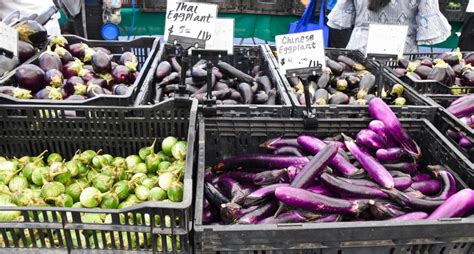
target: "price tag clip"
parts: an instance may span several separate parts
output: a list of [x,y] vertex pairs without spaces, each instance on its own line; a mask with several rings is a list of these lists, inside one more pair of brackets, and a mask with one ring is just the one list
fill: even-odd
[[385,65],[386,67],[387,62],[391,62],[398,59],[398,55],[394,54],[376,54],[368,53],[367,55],[367,59],[375,61],[379,64],[378,74],[377,91],[377,95],[378,97],[382,97],[382,93],[384,84],[384,74],[383,76]]

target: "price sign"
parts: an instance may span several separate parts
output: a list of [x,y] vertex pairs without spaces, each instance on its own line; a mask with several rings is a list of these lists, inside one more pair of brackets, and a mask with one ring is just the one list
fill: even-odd
[[215,35],[219,38],[213,41],[206,44],[206,49],[217,50],[226,50],[229,55],[233,55],[234,27],[234,19],[230,19],[218,18],[217,20],[216,18]]
[[389,55],[387,54],[397,55],[400,57],[403,55],[405,46],[406,39],[408,31],[408,26],[391,25],[387,25],[369,24],[369,31],[367,47],[367,53],[374,54],[382,54]]
[[0,22],[0,39],[1,37],[0,44],[0,48],[8,52],[13,54],[14,56],[18,56],[18,34],[17,30],[9,26],[2,22]]
[[165,32],[165,40],[167,41],[169,35],[173,35],[178,36],[203,40],[210,43],[215,39],[215,29],[218,5],[213,4],[189,2],[170,2],[167,6]]
[[466,12],[469,13],[474,13],[474,0],[470,0],[467,7]]
[[279,65],[282,71],[286,72],[287,70],[311,67],[316,67],[319,63],[323,69],[326,64],[324,48],[323,30],[317,30],[308,32],[280,35],[275,37],[277,53]]

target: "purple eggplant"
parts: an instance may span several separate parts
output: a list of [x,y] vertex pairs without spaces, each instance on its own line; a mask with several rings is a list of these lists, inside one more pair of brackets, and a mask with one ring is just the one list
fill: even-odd
[[444,169],[444,167],[440,166],[431,166],[431,165],[427,167],[427,168],[432,171],[436,176],[438,178],[443,182],[443,187],[441,191],[436,197],[438,199],[443,199],[443,200],[447,199],[456,193],[457,189],[457,184],[455,179],[453,175],[449,172]]
[[29,90],[11,86],[0,86],[0,93],[3,94],[19,99],[28,99],[32,98],[31,91]]
[[376,159],[383,163],[386,162],[392,162],[400,160],[405,154],[405,152],[403,149],[399,148],[390,148],[386,149],[378,149],[375,155]]
[[258,209],[260,207],[258,206],[252,206],[247,208],[243,208],[239,205],[231,202],[231,203],[222,204],[220,208],[220,212],[221,218],[226,224],[234,223],[240,218],[247,214],[252,212]]
[[217,221],[218,219],[210,209],[203,209],[202,218],[202,223],[205,225],[211,224]]
[[124,84],[116,84],[112,86],[112,91],[113,95],[126,95],[128,92],[129,87]]
[[111,70],[111,61],[110,56],[100,51],[96,53],[95,53],[92,58],[92,66],[95,73],[100,74],[109,73]]
[[413,212],[403,215],[399,216],[395,218],[389,219],[391,221],[405,221],[422,220],[428,218],[428,214],[424,212]]
[[130,73],[127,68],[123,65],[117,65],[112,72],[112,75],[115,83],[121,83],[128,84],[130,81]]
[[160,82],[166,77],[171,74],[172,68],[171,64],[167,61],[162,61],[158,66],[155,72],[155,80],[156,82]]
[[108,82],[105,80],[107,79],[108,81],[112,80],[112,79],[110,75],[111,74],[107,74],[103,75],[104,78],[97,77],[94,72],[87,69],[83,69],[79,72],[78,76],[82,78],[85,82],[89,82],[94,79],[99,78],[105,81],[107,85]]
[[301,147],[298,142],[297,139],[287,139],[282,137],[278,137],[280,138],[271,139],[260,145],[260,147],[271,150],[275,150],[282,147],[287,147],[289,146],[299,148]]
[[[354,175],[359,173],[360,171],[347,160],[339,153],[334,156],[334,158],[330,161],[329,166],[335,168],[345,175],[348,176]],[[326,146],[325,142],[314,137],[308,136],[300,136],[297,140],[299,145],[305,150],[311,154],[317,154],[322,148]]]
[[223,174],[222,177],[227,177],[235,180],[239,182],[244,183],[253,184],[257,174],[255,173],[246,172],[234,171],[228,171]]
[[32,64],[24,64],[17,68],[15,75],[15,79],[19,86],[19,87],[30,90],[35,93],[40,90],[45,88],[46,84],[45,83],[45,74],[43,70],[37,66]]
[[319,178],[319,181],[326,187],[335,193],[339,193],[362,198],[387,198],[388,196],[387,194],[375,187],[371,187],[359,185],[352,184],[349,182],[345,181],[340,178],[333,176],[327,173],[323,173]]
[[51,47],[47,47],[49,48],[38,57],[39,66],[43,71],[47,71],[51,69],[55,69],[61,71],[63,70],[63,66],[62,62],[60,58],[55,52],[51,51]]
[[369,106],[369,111],[371,115],[374,119],[382,121],[386,127],[391,136],[396,142],[400,144],[403,149],[415,158],[419,158],[421,154],[420,148],[414,140],[410,136],[402,126],[400,122],[396,116],[383,100],[379,98],[375,98],[370,101]]
[[418,182],[425,181],[433,179],[431,176],[431,175],[424,173],[420,173],[422,174],[418,174],[412,177],[413,182]]
[[457,193],[452,196],[447,200],[432,213],[427,219],[434,219],[447,218],[460,217],[466,214],[471,212],[474,208],[474,192],[470,189],[463,189]]
[[64,66],[66,64],[69,62],[74,61],[74,58],[69,51],[68,51],[62,47],[56,47],[54,51],[59,57]]
[[246,196],[253,192],[250,188],[246,188],[236,181],[230,178],[223,177],[225,178],[219,178],[218,184],[219,188],[226,194],[226,196],[231,198],[231,202],[233,202],[240,205],[244,202]]
[[347,149],[349,150],[356,159],[374,180],[376,182],[385,188],[390,189],[394,188],[394,180],[393,178],[384,166],[383,166],[374,158],[369,154],[365,152],[356,145],[352,139],[344,135],[343,135]]
[[289,185],[285,183],[280,183],[282,184],[275,184],[266,186],[261,188],[246,196],[244,204],[245,207],[256,205],[269,198],[273,197],[274,195],[275,190],[280,187],[289,186]]
[[[273,224],[292,223],[300,223],[305,222],[311,220],[311,218],[309,219],[302,214],[301,212],[292,210],[294,211],[290,211],[283,213],[277,217],[271,216],[260,221],[256,224]],[[318,215],[314,215],[313,219],[315,219],[320,217],[322,217]]]
[[274,153],[274,154],[279,155],[291,155],[296,156],[303,157],[304,155],[302,150],[296,147],[288,146],[286,147],[281,147],[275,150]]
[[75,43],[69,45],[69,52],[75,57],[79,59],[83,59],[85,54],[85,49],[89,48],[90,47],[86,44],[82,43]]
[[370,208],[370,212],[375,219],[382,220],[389,219],[401,216],[406,214],[406,212],[399,206],[390,202],[384,201],[375,201],[371,200],[370,202],[369,200]]
[[470,96],[465,96],[462,100],[458,100],[454,102],[451,106],[446,109],[455,116],[459,118],[459,117],[468,116],[472,115],[474,112],[474,95],[468,95]]
[[413,182],[410,175],[397,171],[389,171],[389,172],[394,178],[395,188],[399,190],[403,191],[409,188],[413,183]]
[[88,99],[84,96],[82,95],[78,95],[72,94],[74,95],[71,95],[64,100],[69,100],[80,101]]
[[321,223],[336,222],[340,222],[343,218],[343,216],[339,214],[333,214],[329,215],[324,215],[319,218],[315,219],[316,220],[311,220],[312,222],[317,223]]
[[58,71],[60,70],[53,69],[49,69],[45,74],[45,81],[48,86],[57,87],[62,87],[64,78],[62,72]]
[[306,210],[317,213],[321,212],[324,213],[332,213],[352,215],[357,215],[366,208],[366,204],[362,202],[356,201],[349,201],[341,199],[327,197],[323,195],[316,194],[302,189],[291,187],[280,187],[275,190],[275,195],[277,199],[289,206],[298,208]]
[[63,98],[62,91],[61,93],[61,88],[56,88],[48,86],[43,89],[39,91],[35,94],[35,99],[39,99],[56,100],[62,100]]
[[30,44],[26,42],[19,40],[18,41],[18,56],[21,64],[28,60],[34,56],[36,52],[34,47]]
[[16,25],[15,28],[18,32],[18,39],[29,43],[36,47],[39,47],[47,42],[48,37],[48,33],[46,29],[41,24],[34,20],[25,20]]
[[432,70],[433,69],[425,65],[418,65],[415,69],[414,73],[418,75],[421,79],[427,79],[428,76],[431,72]]
[[314,193],[330,197],[335,197],[336,195],[325,187],[321,185],[316,185],[318,186],[313,186],[306,189],[307,190],[313,193]]
[[64,77],[68,79],[69,78],[75,76],[79,76],[79,74],[83,68],[84,64],[78,59],[77,58],[73,61],[71,61],[64,65],[63,71]]
[[309,162],[308,158],[304,157],[291,156],[281,155],[257,154],[251,155],[241,155],[232,157],[224,160],[218,163],[214,167],[215,171],[243,170],[268,170],[276,168],[286,168],[292,166],[304,165]]
[[93,47],[92,49],[96,52],[102,52],[108,55],[112,55],[112,52],[110,50],[103,47]]
[[401,162],[399,163],[389,163],[383,164],[384,167],[389,170],[401,171],[411,175],[414,175],[418,171],[419,165],[418,163]]
[[61,35],[55,35],[50,39],[49,46],[51,46],[51,48],[55,50],[56,49],[59,47],[66,48],[68,48],[69,44],[68,40],[63,36]]
[[87,87],[87,97],[91,98],[96,97],[102,95],[106,95],[106,91],[100,85],[94,84],[88,84]]
[[262,220],[268,217],[274,213],[277,208],[277,206],[276,202],[270,201],[263,204],[258,208],[244,215],[237,220],[238,225],[239,224],[256,224],[257,222]]
[[385,144],[381,137],[377,135],[374,131],[366,129],[362,129],[356,136],[356,139],[357,143],[367,148],[374,150],[385,148]]
[[223,194],[222,194],[220,190],[219,190],[211,184],[209,183],[205,183],[204,190],[205,196],[210,203],[216,207],[220,207],[224,204],[226,204],[230,202],[230,200]]
[[416,197],[400,191],[396,189],[386,190],[388,189],[383,189],[383,191],[387,193],[390,197],[392,199],[398,203],[404,206],[425,211],[431,211],[435,209],[439,206],[445,201],[443,200],[432,200],[426,199],[423,197]]
[[264,171],[256,174],[253,183],[256,185],[261,185],[259,186],[274,184],[279,182],[285,177],[287,173],[286,169],[280,169],[282,170],[278,170]]
[[138,61],[137,57],[131,52],[125,52],[121,55],[120,59],[120,63],[125,66],[126,66],[129,72],[133,72],[132,73],[137,71]]
[[472,148],[473,144],[467,137],[461,137],[461,138],[458,143],[460,147],[464,148],[464,149],[468,150]]
[[441,184],[439,180],[435,179],[431,179],[429,180],[414,182],[412,183],[411,188],[412,189],[418,191],[419,191],[425,195],[431,196],[434,195],[438,194],[441,190]]

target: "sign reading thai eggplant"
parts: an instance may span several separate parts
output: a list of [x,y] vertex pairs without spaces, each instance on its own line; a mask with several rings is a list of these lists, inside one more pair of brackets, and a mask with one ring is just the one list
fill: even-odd
[[279,65],[282,71],[286,73],[286,70],[314,67],[321,65],[321,67],[325,67],[326,62],[325,57],[323,33],[322,30],[316,30],[307,32],[281,35],[275,36],[277,54]]
[[9,26],[2,22],[0,22],[0,39],[1,37],[0,44],[0,49],[2,49],[14,55],[14,56],[18,56],[18,34],[17,30]]
[[394,25],[389,25],[369,24],[369,31],[367,47],[367,54],[374,54],[395,55],[402,56],[404,52],[405,44],[408,31],[408,26]]

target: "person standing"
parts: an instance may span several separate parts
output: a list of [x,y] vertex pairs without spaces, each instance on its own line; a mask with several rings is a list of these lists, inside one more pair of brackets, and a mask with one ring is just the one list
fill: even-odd
[[[352,27],[344,29],[334,29],[330,27],[329,30],[329,47],[338,48],[345,48],[347,45],[350,39],[352,31]],[[329,12],[332,11],[335,6],[337,2],[337,0],[328,0],[327,3],[327,9]]]
[[358,49],[365,53],[367,45],[369,24],[408,25],[408,32],[405,45],[405,52],[409,53],[414,52],[418,52],[418,44],[432,45],[442,42],[448,38],[451,34],[451,27],[448,22],[439,9],[438,0],[339,0],[331,12],[328,17],[328,26],[334,29],[345,29],[354,26],[353,31],[346,49]]

